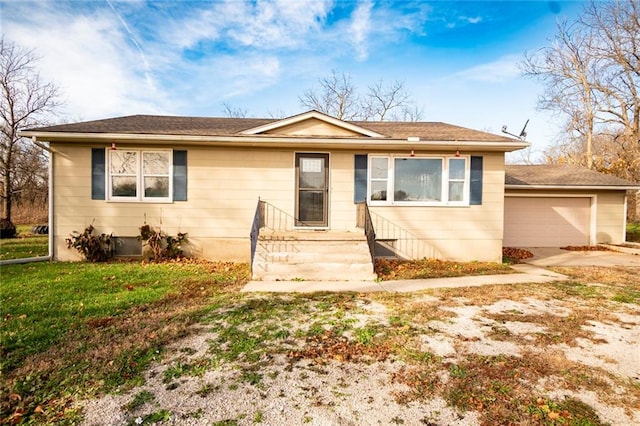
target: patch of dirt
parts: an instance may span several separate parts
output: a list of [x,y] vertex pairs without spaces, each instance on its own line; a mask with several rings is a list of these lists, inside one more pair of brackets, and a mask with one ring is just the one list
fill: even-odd
[[587,246],[569,246],[559,247],[563,250],[572,251],[613,251],[609,248],[604,246],[598,245],[589,245]]
[[628,242],[618,245],[622,247],[631,248],[640,249],[640,242]]
[[[162,379],[166,366],[158,365],[148,373],[145,385],[123,395],[110,395],[86,403],[84,425],[103,426],[141,423],[160,407],[171,414],[170,420],[164,424],[203,425],[227,421],[223,424],[299,424],[322,425],[357,424],[439,424],[478,425],[477,415],[473,413],[460,413],[440,398],[435,398],[426,404],[398,404],[392,395],[405,389],[402,385],[391,383],[390,377],[402,364],[391,362],[355,363],[330,359],[320,362],[303,358],[296,360],[284,355],[276,355],[265,361],[253,382],[247,380],[240,369],[231,365],[224,365],[199,377],[185,377],[178,380],[176,385],[169,387]],[[129,411],[124,408],[143,390],[153,395],[153,401]]]
[[[577,345],[570,347],[563,345],[559,346],[564,352],[568,359],[583,364],[603,369],[617,376],[640,380],[640,309],[635,316],[626,315],[625,320],[607,323],[596,321],[589,321],[580,327],[592,335],[593,339],[576,338]],[[592,340],[597,340],[599,344],[594,345]]]
[[389,259],[379,258],[375,260],[374,267],[375,272],[381,280],[421,279],[451,277],[482,275],[507,274],[516,273],[512,269],[505,265],[499,263],[485,262],[457,262],[434,259],[428,259],[408,261],[396,259]]
[[640,291],[640,281],[638,278],[640,275],[640,267],[609,267],[587,266],[581,267],[571,267],[553,268],[554,271],[567,275],[574,279],[589,283],[594,283],[614,286],[619,287],[624,287],[634,291]]
[[[164,360],[147,371],[144,385],[118,395],[109,395],[83,403],[85,425],[150,424],[160,417],[159,424],[197,425],[220,424],[306,424],[315,425],[386,424],[437,425],[558,424],[572,421],[578,424],[640,424],[640,353],[640,304],[611,302],[609,290],[596,286],[562,284],[442,290],[416,294],[307,295],[304,300],[294,296],[250,295],[211,314],[212,322],[189,330],[190,336],[171,345]],[[220,336],[231,331],[245,339],[259,339],[259,357],[252,361],[247,353],[232,360],[220,352]],[[282,337],[271,338],[267,335],[284,331]]]
[[364,344],[360,342],[352,342],[345,336],[340,336],[331,331],[326,331],[317,336],[307,337],[304,349],[291,351],[286,355],[291,359],[297,361],[303,359],[311,359],[323,364],[329,360],[356,362],[363,362],[386,361],[392,351],[389,345],[369,344]]

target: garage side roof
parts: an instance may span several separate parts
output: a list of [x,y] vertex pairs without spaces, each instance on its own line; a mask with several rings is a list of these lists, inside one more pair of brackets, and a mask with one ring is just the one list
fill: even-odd
[[577,166],[569,165],[505,165],[505,184],[506,188],[518,189],[560,189],[564,188],[585,189],[612,189],[617,190],[640,189],[640,183],[636,183],[610,175],[598,172]]

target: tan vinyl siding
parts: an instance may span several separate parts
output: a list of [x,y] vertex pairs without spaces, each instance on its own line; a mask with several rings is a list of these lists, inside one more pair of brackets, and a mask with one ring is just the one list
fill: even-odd
[[605,243],[620,244],[624,242],[625,235],[625,219],[624,202],[626,191],[603,191],[597,193],[597,200],[598,204],[597,209],[596,241],[600,243]]
[[274,134],[294,136],[314,136],[341,137],[360,136],[360,134],[350,130],[333,125],[317,119],[310,119],[287,126],[278,128],[272,131],[264,132],[267,134]]
[[[285,149],[179,147],[188,151],[188,200],[169,203],[115,202],[91,199],[91,148],[96,146],[55,143],[54,168],[54,220],[53,227],[56,260],[79,260],[77,254],[65,246],[64,240],[72,231],[80,231],[92,223],[98,233],[112,233],[116,236],[127,237],[137,236],[141,225],[161,226],[163,231],[171,235],[187,231],[189,240],[188,253],[209,259],[248,261],[250,257],[250,231],[258,198],[293,216],[295,205],[295,150]],[[372,211],[417,235],[428,247],[428,257],[462,260],[500,261],[503,219],[504,170],[502,153],[484,154],[483,205],[458,207],[375,207]],[[299,152],[326,152],[330,154],[329,228],[333,230],[360,232],[356,227],[357,207],[354,203],[354,151],[313,151],[305,150]]]
[[329,220],[330,228],[343,230],[356,231],[357,207],[354,203],[354,152],[335,152],[330,155],[330,199]]
[[[504,166],[502,154],[486,154],[483,163],[483,204],[479,205],[452,207],[384,206],[370,207],[374,222],[379,221],[377,235],[382,238],[393,238],[398,227],[404,229],[417,239],[422,240],[412,257],[424,257],[465,261],[501,261],[501,253],[503,229]],[[385,223],[385,219],[392,224]]]
[[293,153],[276,151],[249,151],[240,149],[218,150],[188,148],[188,202],[162,203],[114,202],[91,199],[90,173],[91,167],[90,148],[56,144],[55,148],[61,153],[55,155],[54,176],[56,190],[54,194],[55,212],[56,217],[54,227],[57,259],[77,259],[77,255],[64,247],[64,239],[74,230],[80,231],[92,222],[97,232],[112,233],[118,236],[136,236],[144,223],[154,226],[161,226],[163,231],[173,235],[179,232],[187,232],[194,250],[205,257],[229,260],[248,260],[250,247],[249,234],[258,197],[278,203],[279,207],[291,214],[293,209]]

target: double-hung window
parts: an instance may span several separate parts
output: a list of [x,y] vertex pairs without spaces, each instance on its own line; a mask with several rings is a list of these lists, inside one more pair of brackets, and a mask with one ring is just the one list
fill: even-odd
[[389,162],[387,157],[373,157],[371,160],[371,167],[370,185],[371,200],[378,201],[387,201],[387,196],[389,180]]
[[466,194],[468,191],[468,179],[467,162],[466,158],[448,158],[448,202],[463,202],[467,199]]
[[369,201],[373,205],[469,205],[469,163],[468,158],[443,156],[433,157],[419,157],[391,156],[371,156],[369,171]]
[[172,202],[172,150],[148,150],[118,149],[108,151],[109,156],[107,183],[109,199],[113,201],[136,201],[159,202]]

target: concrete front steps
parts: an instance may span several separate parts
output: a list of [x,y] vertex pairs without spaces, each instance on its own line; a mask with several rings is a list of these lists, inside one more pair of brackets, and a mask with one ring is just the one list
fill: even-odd
[[253,279],[267,281],[371,281],[376,279],[366,238],[362,232],[351,232],[313,231],[307,230],[284,232],[271,232],[263,230],[259,238],[253,263]]

